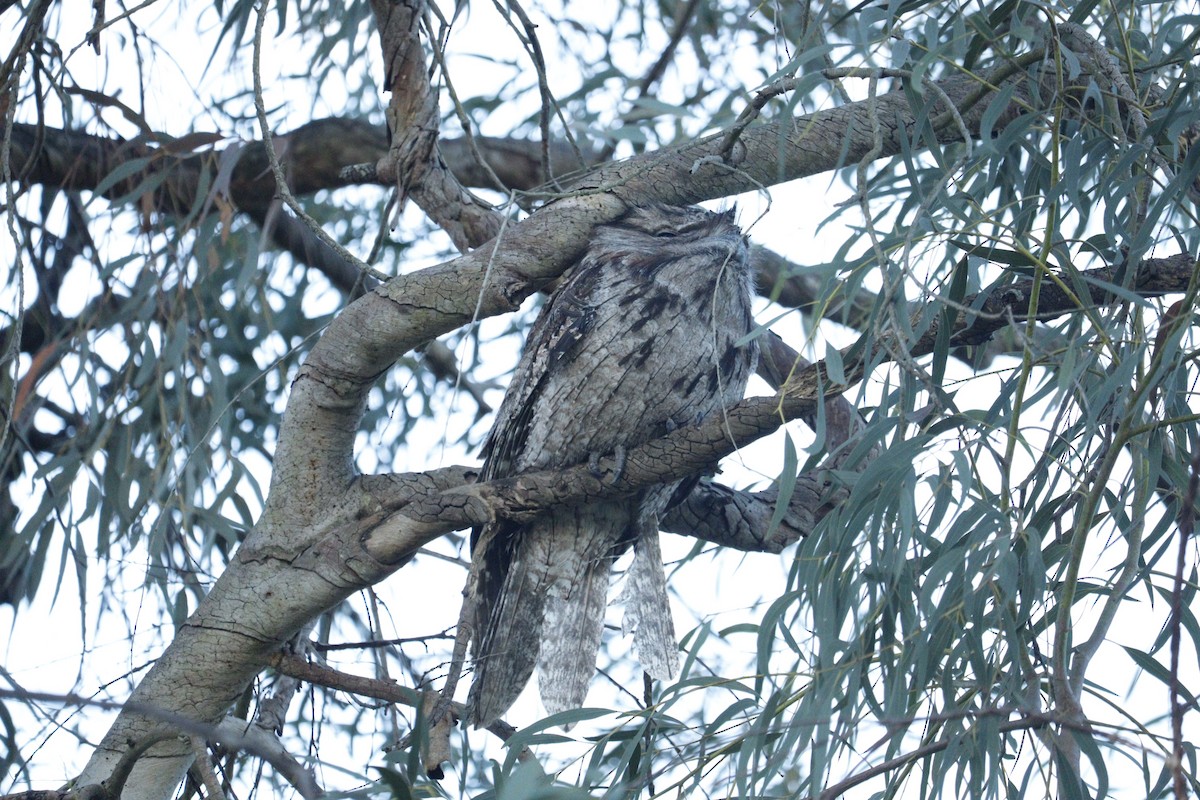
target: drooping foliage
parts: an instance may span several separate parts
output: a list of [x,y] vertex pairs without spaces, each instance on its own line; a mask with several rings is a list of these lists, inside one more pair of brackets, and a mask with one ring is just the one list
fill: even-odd
[[[819,403],[789,417],[782,434],[728,458],[717,481],[779,495],[762,537],[802,516],[803,540],[772,556],[679,538],[668,567],[686,660],[678,683],[643,685],[612,636],[602,664],[619,689],[592,698],[627,715],[582,710],[537,723],[530,709],[504,744],[482,731],[456,737],[452,775],[435,790],[418,755],[425,718],[403,706],[378,707],[316,685],[289,710],[283,743],[328,765],[320,780],[373,793],[480,791],[521,798],[576,785],[593,794],[700,792],[716,797],[833,796],[852,785],[887,796],[1178,796],[1195,789],[1196,755],[1188,740],[1200,640],[1191,606],[1197,580],[1191,535],[1196,499],[1196,261],[1197,17],[1183,4],[715,3],[666,1],[423,4],[420,36],[440,118],[439,159],[512,223],[588,184],[587,170],[717,137],[720,152],[692,169],[751,175],[738,199],[759,272],[758,321],[819,366]],[[129,668],[157,655],[221,573],[267,503],[281,421],[299,365],[333,318],[380,282],[453,257],[445,223],[370,169],[389,147],[377,3],[271,2],[259,43],[254,2],[95,5],[87,19],[68,3],[0,2],[4,194],[3,432],[0,436],[0,598],[15,636],[79,598],[78,674],[63,685],[40,684],[34,658],[3,665],[8,686],[123,701],[139,676]],[[359,427],[355,466],[364,474],[418,471],[475,458],[532,316],[529,309],[477,321],[407,355],[378,379]],[[459,533],[418,554],[393,583],[320,616],[313,637],[341,669],[424,689],[445,679],[467,551]],[[58,726],[94,737],[107,712],[87,705],[74,716],[8,692],[3,698],[5,790],[45,781],[40,745]],[[306,214],[376,272],[358,271],[278,201],[255,104],[276,132],[275,151]],[[118,669],[90,651],[116,625],[131,641]],[[278,685],[262,677],[235,710],[255,714]],[[254,762],[227,760],[225,777],[243,789],[257,778]],[[762,130],[779,132],[768,157],[744,142]],[[773,387],[812,373],[786,362]],[[528,745],[542,766],[516,761]],[[552,722],[587,722],[565,735]]]

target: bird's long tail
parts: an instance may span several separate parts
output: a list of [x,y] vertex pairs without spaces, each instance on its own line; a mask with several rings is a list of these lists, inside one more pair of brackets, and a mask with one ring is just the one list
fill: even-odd
[[543,637],[538,665],[539,689],[543,705],[550,714],[583,706],[590,680],[596,672],[596,662],[602,634],[612,562],[609,556],[579,560],[571,580],[555,587],[545,601]]
[[[515,539],[500,591],[484,575],[480,584],[485,604],[477,624],[476,668],[470,696],[473,723],[482,728],[503,714],[519,696],[537,664],[541,696],[546,709],[552,713],[581,706],[593,675],[603,627],[614,548],[628,522],[611,509],[584,506],[562,508],[524,528]],[[485,608],[489,597],[493,606]]]
[[472,723],[479,728],[487,727],[507,711],[527,684],[537,661],[543,625],[546,585],[550,579],[543,560],[532,564],[521,559],[510,565],[500,581],[495,574],[479,576],[472,592],[474,605],[475,669],[469,696]]
[[654,678],[666,681],[674,678],[678,670],[679,654],[669,602],[658,531],[655,526],[644,528],[635,544],[634,560],[626,576],[626,585],[621,597],[625,609],[622,623],[623,631],[634,633],[634,645],[641,667]]
[[[581,707],[584,703],[589,683],[596,670],[597,656],[601,640],[612,564],[612,557],[594,557],[579,564],[568,593],[551,592],[546,600],[542,647],[538,663],[539,686],[543,704],[550,713]],[[678,651],[668,599],[656,518],[652,514],[643,524],[635,542],[635,552],[623,596],[625,607],[624,628],[634,631],[634,643],[642,668],[659,680],[672,679],[678,670]]]
[[500,591],[484,577],[479,597],[492,599],[492,608],[481,606],[483,619],[477,618],[476,668],[470,695],[473,724],[483,728],[502,715],[518,697],[537,665],[542,703],[551,714],[583,706],[595,668],[602,635],[612,564],[624,541],[635,540],[636,552],[627,587],[626,620],[636,624],[634,644],[644,668],[656,678],[669,679],[677,669],[677,650],[670,615],[655,516],[650,514],[632,537],[625,510],[596,505],[560,509],[524,529],[515,544]]

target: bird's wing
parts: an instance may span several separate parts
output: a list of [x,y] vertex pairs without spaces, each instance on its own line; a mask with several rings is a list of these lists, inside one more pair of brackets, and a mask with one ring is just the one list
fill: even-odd
[[578,270],[547,303],[530,331],[523,356],[515,371],[490,433],[483,447],[486,464],[483,480],[508,477],[526,468],[521,463],[530,425],[547,378],[563,360],[567,360],[591,327],[594,311],[588,300],[590,281],[580,280]]
[[626,583],[620,599],[624,607],[622,626],[624,633],[633,632],[635,649],[642,668],[653,677],[660,680],[672,680],[678,671],[679,655],[670,607],[659,537],[657,514],[643,514],[638,535],[634,545],[634,559],[626,575]]
[[545,709],[551,714],[583,706],[591,679],[595,675],[597,655],[601,641],[612,566],[614,543],[621,539],[629,515],[624,504],[619,502],[564,506],[553,509],[536,536],[527,537],[526,541],[546,548],[546,571],[557,577],[548,588],[544,599],[543,633],[538,661],[539,692]]
[[[554,525],[553,521],[540,521],[528,526],[501,520],[472,531],[472,584],[470,594],[477,662],[470,698],[474,723],[483,727],[506,710],[527,683],[537,661],[543,623],[543,606],[552,578],[546,562],[550,555],[538,551],[554,539],[530,529],[538,525]],[[526,451],[530,428],[538,414],[553,413],[539,403],[551,375],[572,353],[589,329],[594,312],[587,299],[589,284],[575,273],[548,302],[532,328],[523,354],[484,448],[485,459],[484,480],[508,477],[529,469],[532,458]]]

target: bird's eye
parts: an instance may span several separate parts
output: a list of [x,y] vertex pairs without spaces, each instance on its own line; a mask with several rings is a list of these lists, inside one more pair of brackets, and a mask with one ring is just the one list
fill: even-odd
[[676,235],[675,231],[668,229],[658,231],[653,235],[657,238],[672,238]]

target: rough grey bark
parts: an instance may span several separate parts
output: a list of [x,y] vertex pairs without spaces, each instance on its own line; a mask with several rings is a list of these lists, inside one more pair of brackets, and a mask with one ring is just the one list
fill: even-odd
[[[350,460],[367,393],[379,374],[404,353],[466,322],[507,311],[578,259],[593,226],[617,219],[627,207],[655,199],[680,204],[720,197],[832,169],[858,159],[887,157],[915,141],[918,116],[899,93],[747,129],[741,136],[737,169],[712,161],[720,146],[719,134],[667,152],[646,154],[596,172],[588,185],[606,188],[555,201],[506,229],[490,243],[446,264],[398,277],[347,306],[326,330],[294,380],[277,447],[270,496],[248,544],[273,562],[272,582],[286,588],[287,614],[260,607],[263,575],[234,564],[221,576],[186,629],[208,636],[178,636],[144,679],[130,700],[184,711],[198,721],[218,721],[229,704],[225,689],[243,688],[265,661],[266,650],[294,634],[300,618],[308,619],[376,578],[440,532],[451,530],[484,497],[494,509],[529,508],[536,498],[588,492],[586,471],[563,470],[538,482],[489,487],[490,491],[441,491],[437,497],[421,497],[393,476],[358,477]],[[717,448],[716,426],[702,425],[637,447],[612,490],[673,470],[686,470],[697,455],[708,462],[728,448]],[[721,442],[746,442],[782,420],[812,409],[820,396],[815,368],[794,380],[775,398],[757,398],[720,425]],[[1035,102],[1022,76],[992,81],[982,91],[976,78],[961,76],[938,83],[974,135],[996,87],[1015,83],[1011,101],[995,124],[1002,125]],[[114,722],[77,781],[82,786],[105,780],[123,753],[157,729],[157,723],[132,706]],[[137,762],[126,797],[166,797],[186,767],[187,754],[162,753]],[[324,552],[345,557],[343,572],[355,585],[328,586],[327,596],[290,591],[299,577],[317,580],[333,571],[326,561],[319,572],[298,565],[297,555]],[[253,606],[260,626],[249,649],[240,617],[226,618],[228,609]],[[869,131],[872,116],[889,121],[880,130],[882,146],[857,133],[843,149],[847,131]],[[212,665],[212,654],[236,654],[236,666]],[[954,126],[937,128],[942,141],[959,135]],[[1051,86],[1039,96],[1056,97]]]
[[[751,329],[748,246],[729,214],[716,214],[699,209],[653,205],[633,209],[620,223],[598,227],[582,259],[547,305],[535,324],[486,448],[484,481],[566,465],[644,442],[718,411],[741,398],[754,362],[754,344],[737,344]],[[681,485],[677,482],[647,486],[632,497],[571,503],[555,507],[526,523],[500,519],[475,532],[471,590],[477,658],[471,700],[473,722],[484,727],[503,714],[520,693],[537,664],[542,701],[552,713],[581,705],[595,668],[613,560],[631,545],[636,549],[626,591],[627,620],[636,626],[635,643],[642,664],[654,677],[671,678],[676,670],[676,649],[658,543],[658,521]]]

